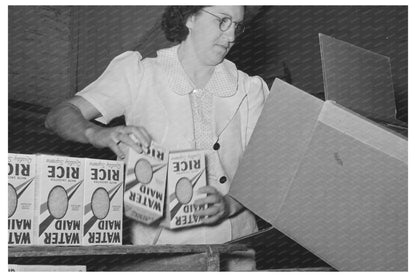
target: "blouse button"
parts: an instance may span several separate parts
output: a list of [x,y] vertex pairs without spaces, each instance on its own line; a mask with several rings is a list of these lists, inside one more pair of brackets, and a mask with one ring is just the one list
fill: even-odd
[[221,176],[223,177],[220,177],[219,181],[222,185],[223,184],[227,181],[227,177],[226,176]]
[[220,148],[220,144],[217,142],[213,145],[213,149],[216,150],[218,150]]

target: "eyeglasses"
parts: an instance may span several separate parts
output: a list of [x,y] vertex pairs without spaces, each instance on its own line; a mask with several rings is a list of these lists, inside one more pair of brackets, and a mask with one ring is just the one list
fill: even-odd
[[203,9],[200,10],[211,15],[217,18],[219,22],[219,29],[223,32],[225,32],[230,29],[230,28],[233,22],[235,25],[235,35],[236,37],[240,35],[244,32],[245,28],[244,24],[240,22],[238,22],[232,21],[232,18],[227,16],[225,17],[221,17],[214,14]]

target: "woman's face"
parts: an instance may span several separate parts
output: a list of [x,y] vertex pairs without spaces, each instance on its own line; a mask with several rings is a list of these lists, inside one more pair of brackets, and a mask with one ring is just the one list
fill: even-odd
[[[199,13],[189,18],[186,24],[189,30],[189,34],[186,39],[186,43],[190,43],[194,50],[199,61],[205,65],[216,65],[222,62],[226,55],[234,44],[235,40],[235,24],[233,23],[229,29],[224,32],[220,30],[219,25],[221,18],[230,17],[233,22],[242,22],[244,18],[244,8],[241,6],[211,6],[202,8],[207,12],[201,10]],[[215,17],[214,15],[218,16],[219,18]]]

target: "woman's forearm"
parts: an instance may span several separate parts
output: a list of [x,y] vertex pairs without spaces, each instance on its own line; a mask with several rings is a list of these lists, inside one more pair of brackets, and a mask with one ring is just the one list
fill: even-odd
[[66,102],[52,109],[47,116],[45,123],[45,127],[53,131],[63,138],[63,139],[75,141],[83,143],[88,143],[90,142],[86,134],[86,130],[92,128],[100,128],[99,126],[91,122],[84,118],[80,110],[74,105],[70,103]]
[[[102,127],[89,121],[91,120],[100,117],[101,113],[92,105],[81,97],[76,96],[68,101],[52,109],[49,113],[45,122],[45,126],[64,139],[84,143],[89,143],[97,148],[110,148],[119,158],[124,158],[126,153],[120,147],[121,143],[125,144],[140,153],[150,145],[151,138],[147,131],[142,127],[138,126],[126,126],[122,125],[113,127]],[[137,142],[132,139],[132,135],[136,137]]]

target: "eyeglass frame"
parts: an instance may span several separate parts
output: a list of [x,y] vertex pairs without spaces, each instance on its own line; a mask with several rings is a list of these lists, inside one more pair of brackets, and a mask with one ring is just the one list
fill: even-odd
[[[211,15],[215,17],[219,20],[219,26],[220,31],[225,32],[229,30],[233,22],[235,25],[235,33],[236,37],[239,36],[244,33],[245,29],[245,25],[241,22],[237,22],[232,20],[232,17],[228,16],[221,17],[210,12],[204,9],[202,9],[200,10]],[[224,22],[224,19],[228,19],[230,22],[230,23],[226,29],[224,31],[221,27]],[[242,26],[242,30],[237,32],[237,28],[240,26]]]

